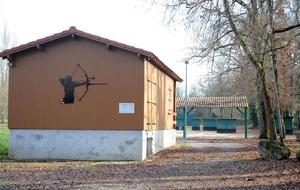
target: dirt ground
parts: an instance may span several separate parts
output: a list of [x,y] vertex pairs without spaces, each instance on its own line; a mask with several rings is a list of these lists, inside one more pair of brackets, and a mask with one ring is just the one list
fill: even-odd
[[300,163],[295,160],[295,150],[300,147],[300,143],[291,138],[287,142],[292,150],[292,154],[290,158],[286,160],[274,161],[264,161],[259,159],[257,148],[257,139],[254,137],[255,131],[250,131],[249,140],[244,140],[240,135],[217,135],[213,132],[208,132],[205,136],[203,132],[192,132],[188,133],[189,138],[185,140],[181,139],[179,131],[178,136],[177,145],[161,152],[153,156],[142,162],[89,162],[85,161],[51,162],[19,162],[2,160],[0,163],[0,189],[193,189],[273,189],[300,189]]

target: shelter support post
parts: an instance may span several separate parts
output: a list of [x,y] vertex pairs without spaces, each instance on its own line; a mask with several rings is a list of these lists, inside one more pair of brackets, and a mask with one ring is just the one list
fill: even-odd
[[237,107],[236,109],[241,113],[244,118],[244,131],[245,139],[249,138],[248,137],[248,111],[247,107],[244,108],[244,112],[242,111]]
[[184,106],[183,110],[184,112],[184,119],[183,132],[183,138],[186,138],[186,133],[187,119],[187,110]]
[[248,112],[247,107],[245,107],[244,118],[244,125],[245,139],[249,138],[248,137]]

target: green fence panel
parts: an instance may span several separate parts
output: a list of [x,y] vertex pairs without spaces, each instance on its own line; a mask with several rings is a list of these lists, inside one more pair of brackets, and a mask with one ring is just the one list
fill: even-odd
[[[285,117],[284,120],[284,122],[286,134],[293,134],[293,117]],[[277,118],[275,118],[275,122],[276,130],[277,133],[281,133],[279,131],[279,126]]]
[[184,126],[184,119],[176,118],[176,130],[182,130],[183,124]]
[[200,119],[193,119],[192,124],[192,130],[200,130]]
[[217,133],[236,133],[236,119],[218,119],[217,122]]
[[203,119],[203,130],[210,131],[215,131],[217,127],[217,123],[216,119]]
[[[184,115],[180,114],[178,116],[177,114],[176,121],[176,129],[178,130],[182,130],[182,129],[184,125]],[[194,116],[193,114],[189,114],[187,117],[187,126],[193,126],[193,122]]]

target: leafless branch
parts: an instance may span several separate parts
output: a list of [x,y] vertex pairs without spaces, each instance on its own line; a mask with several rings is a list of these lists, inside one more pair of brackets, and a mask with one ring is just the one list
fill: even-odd
[[273,33],[275,34],[276,33],[281,33],[286,32],[295,28],[296,28],[300,27],[300,24],[294,24],[296,25],[291,25],[291,26],[279,29],[274,29]]

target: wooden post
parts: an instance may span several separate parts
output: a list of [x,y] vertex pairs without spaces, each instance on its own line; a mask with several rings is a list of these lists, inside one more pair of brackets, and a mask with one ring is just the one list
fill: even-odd
[[220,108],[220,119],[223,119],[223,110],[224,109]]

